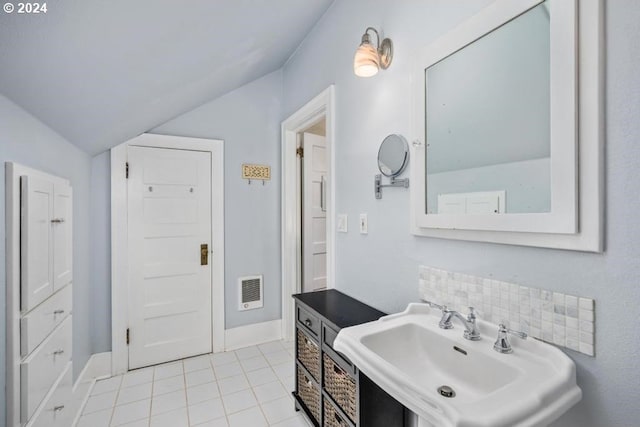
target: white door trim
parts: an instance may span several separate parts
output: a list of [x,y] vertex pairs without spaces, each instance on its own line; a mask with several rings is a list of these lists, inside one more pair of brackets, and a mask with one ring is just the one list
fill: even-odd
[[334,288],[335,270],[335,153],[333,148],[335,133],[335,120],[334,116],[335,106],[335,88],[333,84],[326,89],[282,122],[281,128],[282,148],[282,307],[282,336],[285,341],[293,339],[294,306],[291,295],[300,291],[300,268],[299,264],[301,255],[300,238],[301,233],[299,220],[300,192],[298,186],[299,167],[296,155],[297,139],[297,134],[304,130],[324,116],[326,120],[326,138],[328,169],[328,175],[327,179],[329,191],[327,203],[327,288]]
[[112,281],[111,303],[112,311],[112,374],[116,375],[128,371],[128,354],[126,342],[126,330],[128,326],[128,276],[127,243],[128,239],[127,222],[127,183],[125,175],[125,165],[127,161],[127,146],[138,146],[211,152],[212,250],[212,339],[214,352],[224,351],[225,344],[224,319],[224,184],[223,157],[223,141],[185,137],[150,134],[143,134],[111,149],[111,247]]

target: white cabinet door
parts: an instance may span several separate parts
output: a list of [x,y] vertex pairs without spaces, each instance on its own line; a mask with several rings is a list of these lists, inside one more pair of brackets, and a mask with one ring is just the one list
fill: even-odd
[[53,258],[52,254],[53,248],[52,221],[53,215],[54,191],[54,182],[30,176],[21,176],[21,310],[25,312],[30,310],[50,296],[53,292]]
[[211,153],[171,149],[128,147],[129,175],[128,185],[129,309],[129,326],[130,332],[129,369],[165,362],[212,351],[211,294],[211,262],[208,250],[205,250],[205,264],[201,263],[201,245],[211,246]]
[[[38,425],[57,426],[68,426],[71,420],[62,416],[61,408],[58,402],[63,394],[70,394],[71,375],[72,323],[70,314],[72,310],[72,191],[68,180],[10,162],[7,166],[7,205],[8,233],[7,328],[7,424],[13,427],[21,425],[33,426],[36,414],[48,413],[49,417],[41,417]],[[64,379],[65,392],[51,389],[62,382],[60,375],[66,367],[68,372]],[[44,400],[53,394],[57,395],[55,406],[44,409]]]
[[52,219],[53,231],[53,273],[54,291],[60,289],[71,281],[72,276],[72,190],[70,186],[66,184],[57,183],[54,187],[54,218]]
[[303,251],[303,278],[302,291],[307,292],[325,288],[327,280],[326,255],[326,209],[327,187],[326,183],[327,167],[325,137],[304,132],[303,139],[304,156],[303,161]]

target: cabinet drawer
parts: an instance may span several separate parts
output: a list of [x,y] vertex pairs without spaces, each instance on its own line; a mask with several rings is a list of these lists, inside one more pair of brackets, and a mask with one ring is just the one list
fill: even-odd
[[54,328],[62,322],[67,315],[71,313],[72,307],[72,286],[69,285],[57,292],[25,316],[21,318],[21,355],[24,357],[33,351],[51,332]]
[[[333,360],[337,363],[346,371],[353,376],[355,375],[355,366],[351,363],[349,359],[344,356],[333,349],[333,344],[337,336],[338,332],[323,323],[322,328],[322,336],[323,340],[324,348],[330,355]],[[330,350],[326,350],[328,346]]]
[[296,320],[306,327],[314,336],[318,337],[320,333],[320,323],[319,319],[308,311],[298,305],[296,308]]
[[20,368],[21,394],[21,418],[23,422],[32,417],[36,409],[71,359],[72,341],[72,316],[68,316],[45,340],[42,344],[21,363]]
[[353,424],[343,417],[333,406],[329,400],[326,397],[323,401],[323,427],[351,427]]
[[297,387],[296,387],[298,395],[314,418],[316,423],[320,423],[320,390],[311,379],[307,377],[305,373],[297,366]]
[[324,372],[323,376],[324,380],[323,387],[352,421],[356,419],[356,404],[357,400],[356,391],[356,381],[346,372],[332,359],[326,353],[323,354]]
[[72,374],[71,363],[67,363],[66,367],[55,386],[49,398],[44,402],[39,411],[35,416],[33,421],[31,427],[69,427],[73,421],[72,417],[74,417],[72,401]]
[[317,382],[320,380],[320,350],[319,345],[309,338],[297,327],[297,358],[311,374]]

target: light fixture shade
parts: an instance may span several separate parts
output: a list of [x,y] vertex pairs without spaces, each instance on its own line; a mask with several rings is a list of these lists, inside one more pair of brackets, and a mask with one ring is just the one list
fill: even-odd
[[380,61],[379,55],[377,49],[367,42],[363,42],[358,48],[355,54],[354,61],[354,74],[360,77],[369,77],[374,76],[378,72],[380,65],[379,61]]

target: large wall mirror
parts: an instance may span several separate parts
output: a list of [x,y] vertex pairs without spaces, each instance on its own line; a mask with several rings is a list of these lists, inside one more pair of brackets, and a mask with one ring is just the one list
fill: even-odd
[[427,214],[529,213],[551,213],[550,132],[550,0],[547,0],[426,69],[425,73],[426,113]]
[[414,75],[414,133],[413,154],[416,164],[412,171],[412,226],[414,234],[429,236],[597,251],[602,250],[601,225],[601,80],[600,65],[601,1],[582,0],[579,8],[576,0],[497,0],[475,16],[418,53]]

